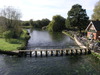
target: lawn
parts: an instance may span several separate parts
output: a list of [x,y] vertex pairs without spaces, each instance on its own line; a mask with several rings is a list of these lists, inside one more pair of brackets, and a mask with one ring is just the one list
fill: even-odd
[[17,50],[17,47],[19,47],[23,44],[17,42],[13,43],[6,42],[4,38],[0,38],[0,50],[8,51],[12,51]]
[[27,33],[27,30],[23,29],[23,33],[21,35],[19,39],[11,39],[7,41],[9,42],[5,42],[8,40],[4,40],[6,39],[2,36],[0,38],[0,50],[7,51],[12,51],[20,49],[25,49],[27,44],[27,40],[28,41],[30,37]]

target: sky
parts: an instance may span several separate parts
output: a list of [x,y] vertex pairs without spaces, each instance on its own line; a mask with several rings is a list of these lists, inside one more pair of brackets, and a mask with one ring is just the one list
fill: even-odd
[[20,10],[21,14],[22,12],[22,16],[21,20],[29,20],[31,19],[36,20],[40,20],[44,18],[48,18],[48,19],[52,20],[52,17],[56,15],[60,15],[64,17],[65,18],[67,18],[67,14],[68,12],[74,4],[78,4],[82,5],[82,8],[85,9],[86,9],[87,14],[91,20],[91,15],[93,14],[93,10],[96,3],[97,2],[100,0],[0,0],[0,9],[4,8],[6,6],[12,6],[17,9]]

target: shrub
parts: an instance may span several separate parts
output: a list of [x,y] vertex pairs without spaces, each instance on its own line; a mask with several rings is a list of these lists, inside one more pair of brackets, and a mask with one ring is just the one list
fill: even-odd
[[10,31],[5,31],[3,34],[6,41],[9,41],[13,36],[13,32],[9,30]]

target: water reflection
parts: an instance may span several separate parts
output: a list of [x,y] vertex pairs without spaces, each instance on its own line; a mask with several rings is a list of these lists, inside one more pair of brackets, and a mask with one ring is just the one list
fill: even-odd
[[69,37],[59,32],[51,32],[38,30],[34,30],[32,31],[28,30],[30,33],[31,38],[30,39],[28,43],[28,45],[27,49],[31,49],[29,48],[34,49],[35,45],[37,49],[38,48],[40,47],[45,48],[55,48],[53,47],[57,48],[61,48],[64,47],[62,48],[71,47],[76,44],[75,43],[70,37]]

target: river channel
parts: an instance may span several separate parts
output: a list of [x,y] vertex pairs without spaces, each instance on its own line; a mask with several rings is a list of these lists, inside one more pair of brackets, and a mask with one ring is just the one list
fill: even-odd
[[[91,55],[82,55],[70,56],[72,55],[68,56],[57,56],[59,57],[54,56],[44,57],[46,56],[42,57],[30,57],[32,58],[28,57],[22,57],[18,58],[20,57],[9,56],[1,54],[0,57],[0,75],[100,75],[100,61]],[[69,37],[61,33],[51,33],[47,31],[35,30],[28,30],[30,33],[31,38],[29,39],[27,49],[42,49],[40,48],[44,49],[61,48],[72,48],[77,47],[76,43]]]

